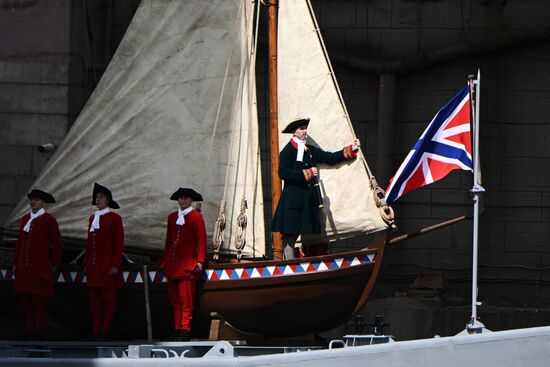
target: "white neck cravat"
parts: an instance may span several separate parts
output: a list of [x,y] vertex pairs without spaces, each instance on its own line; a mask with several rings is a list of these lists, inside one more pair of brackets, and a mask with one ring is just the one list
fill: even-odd
[[292,138],[292,139],[297,145],[297,156],[296,160],[302,162],[303,160],[303,156],[306,149],[306,142],[305,140],[301,140],[295,137]]
[[178,209],[178,218],[176,222],[176,225],[184,226],[185,222],[184,216],[185,216],[190,213],[193,209],[194,208],[190,206],[184,210]]
[[96,232],[94,231],[100,228],[100,216],[101,216],[110,212],[110,208],[108,206],[107,208],[100,210],[95,211],[94,214],[94,218],[90,227],[89,232]]
[[30,218],[26,224],[25,225],[23,229],[25,232],[29,232],[30,230],[31,222],[38,217],[44,214],[45,212],[46,211],[42,208],[39,210],[35,213],[33,213],[31,209],[30,214]]

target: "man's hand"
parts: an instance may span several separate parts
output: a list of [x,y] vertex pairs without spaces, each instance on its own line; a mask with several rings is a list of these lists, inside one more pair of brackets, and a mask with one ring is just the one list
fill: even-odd
[[313,175],[314,176],[318,176],[318,171],[316,167],[311,167],[311,168]]
[[109,275],[113,276],[118,274],[119,273],[119,269],[118,268],[113,266],[109,270]]
[[360,141],[359,139],[355,139],[353,143],[352,144],[352,150],[354,151],[358,151],[360,147],[361,146]]
[[203,267],[202,263],[197,263],[196,268],[195,266],[194,272],[198,272],[202,271]]
[[13,265],[11,271],[11,273],[13,276],[16,272],[16,265]]

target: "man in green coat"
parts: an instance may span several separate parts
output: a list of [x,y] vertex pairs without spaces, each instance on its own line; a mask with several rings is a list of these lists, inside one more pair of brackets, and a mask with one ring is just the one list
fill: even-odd
[[307,127],[309,123],[309,118],[300,118],[290,122],[282,132],[294,134],[290,141],[281,151],[279,157],[279,176],[284,182],[284,188],[271,224],[271,231],[283,233],[284,255],[286,259],[294,258],[294,246],[299,235],[317,234],[321,233],[319,206],[321,202],[320,194],[316,185],[318,173],[316,166],[319,163],[334,165],[346,160],[355,159],[361,142],[357,139],[350,145],[337,152],[326,152],[319,148],[306,144],[307,132]]

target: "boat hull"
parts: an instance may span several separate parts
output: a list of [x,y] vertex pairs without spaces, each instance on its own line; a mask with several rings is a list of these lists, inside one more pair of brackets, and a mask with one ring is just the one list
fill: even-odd
[[295,336],[326,331],[344,323],[364,305],[375,283],[383,256],[385,238],[381,239],[360,251],[285,261],[269,261],[251,264],[231,264],[210,271],[208,275],[209,281],[205,282],[199,298],[199,313],[202,318],[208,318],[213,312],[218,314],[232,327],[241,332],[269,336]]
[[367,264],[359,267],[316,274],[295,275],[296,279],[274,279],[262,282],[255,280],[242,281],[248,284],[232,284],[222,288],[206,287],[200,298],[200,312],[202,317],[208,317],[212,311],[217,313],[231,326],[240,332],[276,336],[293,336],[324,331],[342,324],[350,318],[364,289],[366,284],[372,275],[374,266]]

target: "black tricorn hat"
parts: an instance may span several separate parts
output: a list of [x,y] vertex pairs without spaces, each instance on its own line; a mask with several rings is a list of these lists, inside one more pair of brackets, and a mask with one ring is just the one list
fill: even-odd
[[96,205],[96,194],[99,193],[103,193],[109,200],[109,204],[107,205],[111,208],[115,209],[119,209],[120,207],[118,203],[114,200],[113,199],[111,191],[107,188],[97,183],[94,183],[92,205]]
[[56,202],[54,197],[50,194],[44,191],[37,189],[32,189],[31,192],[27,193],[27,196],[29,199],[34,198],[38,198],[42,200],[46,203],[54,203]]
[[189,197],[193,199],[193,201],[203,201],[203,198],[201,194],[190,188],[182,188],[180,187],[177,191],[172,194],[170,198],[172,200],[178,200],[179,197],[185,196]]
[[297,118],[297,119],[290,121],[285,127],[282,131],[282,133],[293,133],[299,128],[303,126],[307,127],[311,119],[307,118]]

